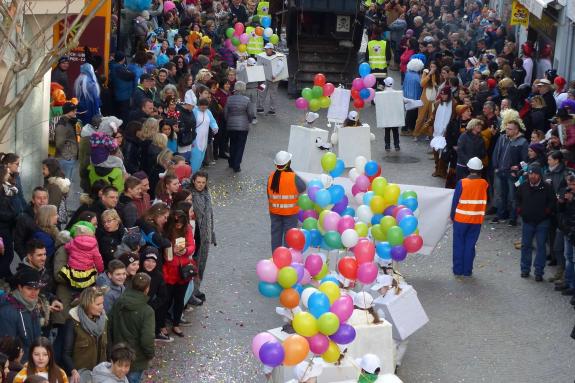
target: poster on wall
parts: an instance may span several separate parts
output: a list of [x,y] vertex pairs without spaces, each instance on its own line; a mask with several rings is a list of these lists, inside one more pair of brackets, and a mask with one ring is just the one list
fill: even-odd
[[512,5],[510,25],[518,25],[526,27],[528,26],[529,18],[529,12],[527,8],[521,4],[520,4],[518,0],[513,0]]

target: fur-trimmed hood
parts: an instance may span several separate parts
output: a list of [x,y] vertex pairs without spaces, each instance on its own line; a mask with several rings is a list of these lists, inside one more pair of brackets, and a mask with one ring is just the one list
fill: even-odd
[[60,177],[49,177],[47,181],[51,184],[58,186],[61,191],[63,194],[67,194],[69,192],[71,184],[70,180],[66,178]]

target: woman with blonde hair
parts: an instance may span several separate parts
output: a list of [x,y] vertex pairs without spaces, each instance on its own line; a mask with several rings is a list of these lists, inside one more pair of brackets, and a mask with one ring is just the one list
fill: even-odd
[[122,243],[122,238],[127,231],[123,224],[118,212],[114,209],[106,209],[101,215],[101,225],[96,228],[96,237],[101,255],[105,266],[107,267],[109,261],[118,257],[117,250],[118,246]]
[[57,227],[58,219],[58,211],[56,206],[52,205],[46,205],[39,207],[35,220],[37,227],[33,235],[33,237],[42,241],[45,245],[47,257],[46,265],[51,264],[50,260],[51,260],[56,250],[63,242]]
[[142,129],[140,133],[140,138],[143,140],[150,140],[153,138],[154,134],[159,132],[159,120],[158,120],[154,118],[149,118],[144,121],[144,122],[142,126]]
[[430,120],[434,113],[434,103],[437,97],[440,78],[438,71],[438,67],[435,61],[431,61],[430,64],[429,69],[425,69],[422,74],[421,81],[422,92],[420,100],[423,102],[423,106],[418,109],[418,115],[413,133],[414,141],[418,140],[420,136],[431,136],[431,131],[432,125],[426,124]]
[[157,186],[160,179],[160,174],[170,172],[173,167],[173,153],[168,149],[166,148],[162,150],[154,157],[155,161],[154,165],[149,168],[148,172],[150,188],[151,197],[154,198]]
[[153,136],[152,141],[152,145],[153,145],[161,149],[160,151],[167,148],[168,138],[165,134],[161,133],[157,133]]

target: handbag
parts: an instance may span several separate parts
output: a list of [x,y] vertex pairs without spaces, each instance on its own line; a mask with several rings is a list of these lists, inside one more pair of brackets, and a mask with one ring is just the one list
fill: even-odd
[[187,264],[189,265],[184,265],[179,267],[179,270],[180,276],[183,280],[187,280],[192,278],[197,275],[197,272],[195,266],[191,264]]

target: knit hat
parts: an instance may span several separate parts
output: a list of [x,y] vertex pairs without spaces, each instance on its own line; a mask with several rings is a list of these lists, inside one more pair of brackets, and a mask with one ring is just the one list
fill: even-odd
[[486,81],[489,88],[490,89],[494,89],[496,87],[497,83],[498,82],[494,79],[492,78],[488,78],[490,79],[486,79],[488,80]]
[[540,175],[542,174],[542,170],[540,165],[537,163],[532,163],[528,168],[528,173],[531,174],[536,174]]
[[534,143],[529,145],[529,149],[533,150],[533,151],[539,155],[544,153],[545,149],[545,147],[543,144],[539,143]]
[[58,61],[58,65],[59,64],[66,62],[69,62],[69,57],[67,56],[61,56]]
[[461,104],[463,105],[457,105],[456,108],[456,113],[458,116],[462,116],[462,114],[466,111],[470,109],[471,108],[467,105]]
[[74,224],[70,230],[70,235],[74,238],[79,235],[84,235],[88,234],[94,235],[95,231],[95,228],[93,224],[89,222],[85,221],[78,221],[78,222]]
[[125,252],[118,257],[118,261],[119,260],[127,267],[131,264],[135,262],[139,262],[139,254],[134,252]]
[[569,113],[575,113],[575,100],[569,99],[565,99],[561,104],[561,108],[565,108]]
[[77,109],[77,107],[74,103],[70,102],[66,102],[62,107],[62,113],[65,114]]
[[566,83],[566,79],[565,78],[561,76],[556,76],[554,80],[554,84],[559,87],[562,88],[564,87]]
[[123,122],[124,121],[114,116],[105,116],[107,117],[102,117],[102,120],[98,128],[98,132],[104,133],[110,136],[114,136]]
[[110,136],[104,133],[100,132],[94,132],[90,137],[91,151],[90,156],[92,164],[96,165],[106,161],[110,153],[112,153],[117,150],[118,147],[116,141]]
[[158,249],[152,246],[145,246],[141,251],[140,257],[142,262],[148,259],[152,259],[156,261],[157,262],[159,258],[159,253]]
[[122,242],[132,250],[134,251],[139,247],[137,246],[141,246],[145,245],[145,241],[143,237],[139,228],[132,228],[127,231],[122,238]]

